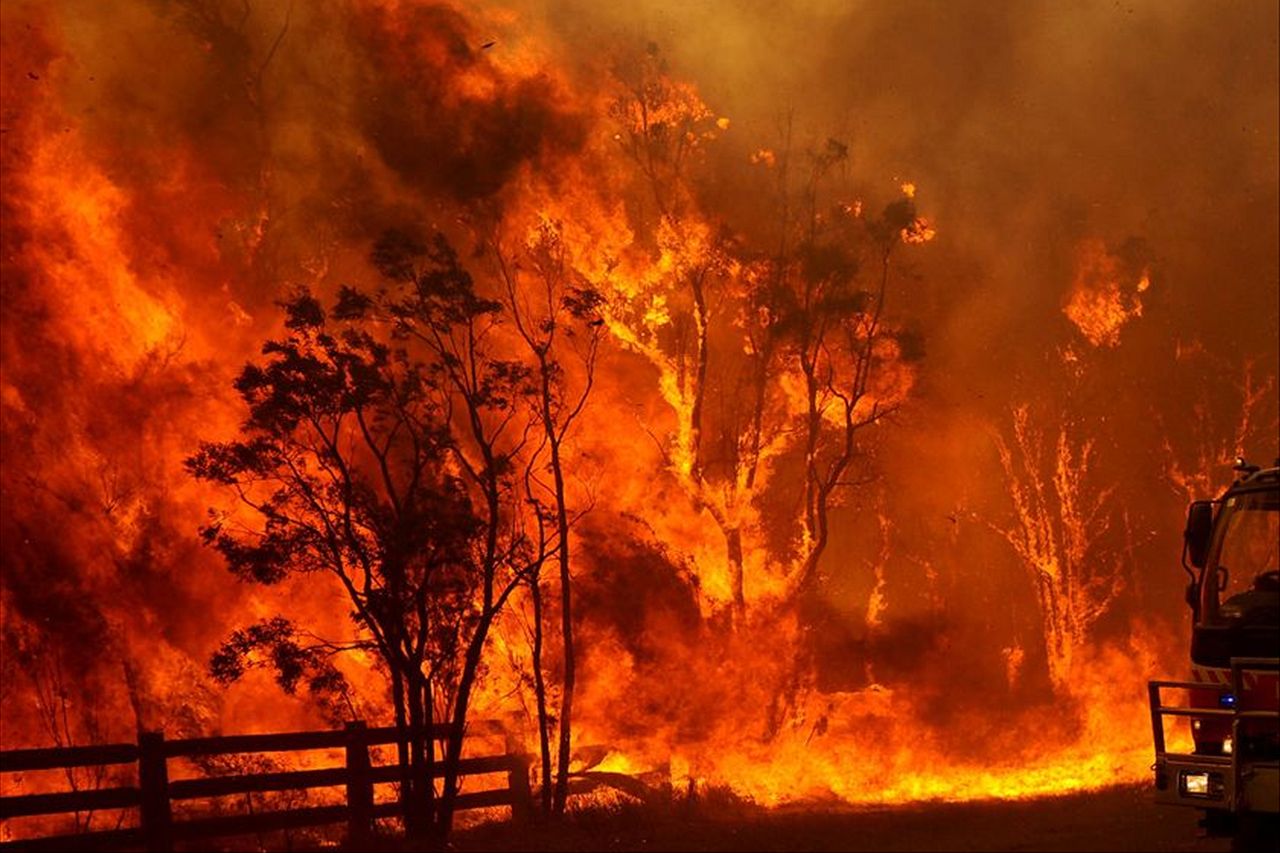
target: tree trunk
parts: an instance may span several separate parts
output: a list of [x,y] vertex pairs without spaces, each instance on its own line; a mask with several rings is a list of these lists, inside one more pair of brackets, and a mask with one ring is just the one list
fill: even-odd
[[707,272],[703,269],[691,275],[690,284],[695,306],[696,360],[696,369],[693,391],[693,398],[690,411],[691,473],[696,481],[700,481],[702,476],[701,453],[702,416],[705,403],[706,383],[709,356],[708,333],[708,313],[702,279]]
[[552,806],[555,815],[563,814],[567,800],[571,751],[571,732],[572,710],[576,677],[576,654],[574,642],[572,616],[572,595],[570,565],[569,525],[566,504],[565,490],[559,443],[558,439],[551,441],[551,460],[556,493],[561,591],[561,624],[563,641],[564,671],[557,758],[557,774]]
[[457,795],[459,772],[469,700],[481,662],[485,642],[496,613],[492,610],[488,610],[481,616],[467,648],[455,698],[450,730],[444,747],[443,764],[443,782],[438,811],[438,834],[441,839],[447,838],[452,826],[452,819]]
[[389,661],[392,672],[392,694],[397,735],[397,764],[399,771],[401,815],[406,835],[410,835],[416,828],[415,822],[417,817],[412,807],[412,772],[410,758],[408,720],[406,714],[406,700],[403,674],[395,664]]
[[424,807],[433,827],[433,835],[438,839],[440,848],[444,848],[444,836],[435,828],[438,827],[434,779],[436,775],[436,760],[435,739],[432,732],[435,714],[432,681],[424,679],[424,711],[426,736],[425,741],[425,786]]
[[428,791],[431,782],[424,749],[424,741],[430,735],[426,730],[426,716],[424,708],[424,680],[420,673],[410,673],[407,686],[409,713],[410,741],[410,759],[411,769],[407,815],[413,815],[412,820],[406,823],[406,836],[409,840],[418,841],[428,837],[433,824]]
[[741,532],[740,528],[735,525],[725,531],[728,558],[733,599],[734,624],[740,623],[745,616],[744,561]]
[[535,696],[541,764],[541,785],[540,794],[541,814],[544,818],[550,816],[552,809],[552,790],[553,782],[545,679],[542,667],[542,655],[544,634],[543,627],[543,606],[540,579],[536,579],[530,586],[534,609],[533,664]]

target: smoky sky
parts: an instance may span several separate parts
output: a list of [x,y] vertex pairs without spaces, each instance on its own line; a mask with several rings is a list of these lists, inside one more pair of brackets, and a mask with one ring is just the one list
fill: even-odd
[[[1277,299],[1277,14],[1274,3],[1110,2],[819,2],[556,3],[547,18],[563,35],[570,55],[580,55],[602,37],[652,40],[668,53],[675,71],[689,74],[713,108],[736,121],[730,139],[747,148],[775,140],[783,117],[792,116],[803,138],[843,137],[851,144],[854,172],[871,181],[913,180],[921,186],[921,208],[934,216],[956,254],[949,286],[968,293],[952,311],[968,332],[999,338],[1031,311],[1056,310],[1066,275],[1061,248],[1092,234],[1118,243],[1138,235],[1168,261],[1162,288],[1181,314],[1198,317],[1199,330],[1276,363],[1276,311]],[[937,340],[950,359],[984,359],[964,341]],[[1257,314],[1248,325],[1235,322],[1245,312]],[[980,270],[958,268],[980,257]]]
[[[1228,437],[1239,411],[1242,365],[1256,384],[1269,385],[1241,451],[1264,463],[1277,454],[1275,379],[1280,352],[1280,150],[1279,8],[1270,2],[864,2],[587,3],[561,0],[544,15],[568,57],[590,65],[593,44],[651,42],[663,51],[674,73],[694,80],[711,108],[732,120],[722,155],[743,162],[756,147],[779,145],[789,123],[802,146],[833,137],[849,143],[854,181],[872,194],[905,179],[919,185],[919,209],[936,224],[940,237],[911,264],[895,296],[899,309],[922,328],[926,357],[914,401],[898,420],[880,456],[881,498],[899,529],[889,573],[902,602],[922,570],[950,550],[952,576],[967,578],[948,592],[952,599],[993,612],[982,629],[1014,633],[1029,608],[1001,543],[964,526],[964,517],[994,519],[1009,510],[990,438],[1016,404],[1038,405],[1043,425],[1063,424],[1095,438],[1095,462],[1121,485],[1110,519],[1130,518],[1133,581],[1115,619],[1156,612],[1183,623],[1175,546],[1184,496],[1170,487],[1171,459],[1212,431]],[[1127,325],[1116,348],[1093,351],[1062,314],[1082,243],[1092,239],[1152,278],[1140,315]],[[854,496],[842,514],[833,539],[832,593],[852,619],[866,601],[870,497]],[[1063,366],[1069,351],[1082,358],[1077,376]],[[1224,482],[1227,457],[1214,457],[1216,483]]]

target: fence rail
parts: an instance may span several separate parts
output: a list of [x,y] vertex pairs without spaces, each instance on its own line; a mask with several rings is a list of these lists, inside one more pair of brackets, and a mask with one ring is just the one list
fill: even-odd
[[[245,735],[166,740],[161,732],[141,732],[137,744],[113,744],[79,747],[0,751],[0,774],[97,766],[137,765],[138,785],[0,797],[0,819],[138,808],[138,827],[32,838],[0,843],[0,850],[101,850],[140,846],[149,851],[170,851],[176,842],[331,824],[346,823],[349,842],[360,843],[372,838],[374,819],[402,815],[400,802],[374,802],[374,784],[401,781],[399,765],[373,765],[369,749],[415,738],[442,740],[454,734],[451,725],[437,725],[404,733],[394,727],[370,727],[355,721],[342,730]],[[505,753],[460,759],[459,777],[505,773],[507,787],[458,794],[454,809],[459,810],[509,805],[515,817],[527,816],[532,809],[529,775],[530,762],[498,722],[485,721],[469,725],[468,735],[504,736]],[[342,750],[345,765],[321,769],[257,773],[169,780],[168,763],[170,759],[247,753],[290,752],[324,749]],[[175,802],[252,793],[305,790],[326,787],[345,788],[345,803],[176,820],[172,811]],[[433,779],[444,776],[440,761],[433,768]]]

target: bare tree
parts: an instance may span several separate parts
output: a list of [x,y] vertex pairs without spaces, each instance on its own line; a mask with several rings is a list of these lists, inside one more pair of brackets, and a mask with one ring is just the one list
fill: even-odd
[[[39,724],[52,744],[59,748],[108,742],[110,733],[96,694],[101,687],[79,661],[69,660],[62,643],[15,613],[6,613],[0,640],[0,650],[4,659],[4,671],[13,668],[17,672],[4,672],[6,679],[24,674],[32,689],[33,709]],[[97,766],[63,768],[62,772],[69,790],[74,792],[98,790],[111,781],[119,769]],[[95,810],[89,809],[72,812],[73,829],[77,833],[89,832],[95,817]]]
[[1251,446],[1264,446],[1277,432],[1274,376],[1257,377],[1255,364],[1249,359],[1241,365],[1232,365],[1227,359],[1214,359],[1200,347],[1179,345],[1177,355],[1182,371],[1195,371],[1201,381],[1180,383],[1182,387],[1195,393],[1195,399],[1186,401],[1184,410],[1175,412],[1172,427],[1162,415],[1156,415],[1163,429],[1162,443],[1170,482],[1182,498],[1188,502],[1216,496],[1229,484],[1233,459],[1246,453]]
[[[544,220],[528,242],[524,252],[512,260],[495,240],[492,250],[505,290],[505,302],[516,330],[533,362],[534,391],[531,397],[536,422],[541,426],[551,479],[548,485],[532,467],[526,480],[529,499],[536,504],[550,499],[559,569],[561,633],[563,656],[563,670],[554,797],[548,798],[550,784],[545,683],[542,674],[542,599],[539,579],[530,584],[534,607],[534,672],[543,762],[543,809],[549,813],[562,814],[567,800],[572,740],[573,702],[576,678],[576,655],[573,624],[570,530],[575,519],[567,493],[563,443],[584,410],[593,387],[603,322],[598,315],[602,299],[598,291],[572,272],[558,224]],[[568,355],[576,362],[572,375],[562,360]]]
[[1047,431],[1034,424],[1028,405],[1015,406],[1007,434],[995,433],[994,439],[1012,504],[1012,521],[1003,525],[990,525],[1013,548],[1034,589],[1042,623],[1048,673],[1055,690],[1068,685],[1075,653],[1089,641],[1091,629],[1126,587],[1122,553],[1105,545],[1117,517],[1125,526],[1122,536],[1129,538],[1127,515],[1112,512],[1112,487],[1094,484],[1094,439],[1073,439],[1067,424],[1056,418],[1057,428]]

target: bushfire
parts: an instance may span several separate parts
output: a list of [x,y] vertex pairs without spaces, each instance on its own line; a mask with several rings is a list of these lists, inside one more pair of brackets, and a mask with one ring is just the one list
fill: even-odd
[[[116,744],[159,730],[172,739],[369,726],[451,724],[458,737],[384,743],[386,761],[444,769],[435,785],[397,776],[399,796],[454,802],[467,725],[497,719],[529,764],[534,807],[549,814],[648,791],[725,791],[763,805],[1029,798],[1147,780],[1152,759],[1144,680],[1185,676],[1188,631],[1178,559],[1184,503],[1221,492],[1235,456],[1276,456],[1278,340],[1276,9],[1247,2],[1206,32],[1182,3],[1083,4],[1042,16],[1018,4],[816,3],[769,20],[753,5],[624,4],[349,0],[327,4],[209,0],[116,4],[6,2],[3,8],[3,430],[2,749]],[[107,768],[0,774],[5,796],[134,784]],[[129,826],[131,812],[103,808],[54,830]],[[50,832],[51,818],[5,820],[0,840]],[[258,770],[322,767],[319,756],[279,754]],[[196,778],[246,770],[210,759],[191,762]]]

